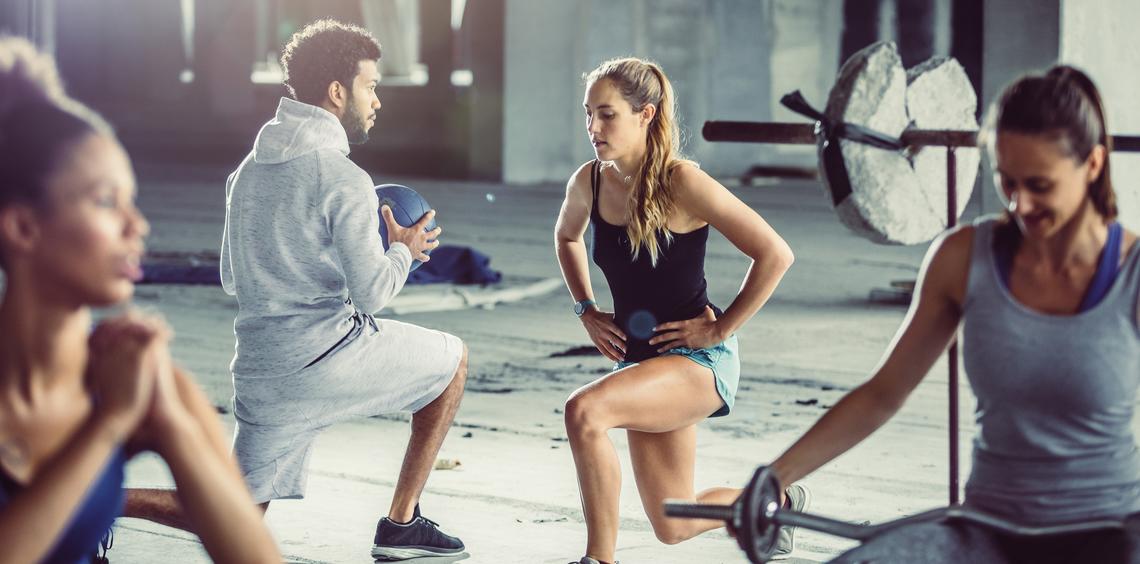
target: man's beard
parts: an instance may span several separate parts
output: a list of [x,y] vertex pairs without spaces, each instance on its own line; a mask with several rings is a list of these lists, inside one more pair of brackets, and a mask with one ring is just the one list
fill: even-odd
[[367,119],[355,108],[354,100],[350,97],[346,102],[348,108],[344,116],[341,120],[342,125],[345,129],[349,144],[362,144],[367,142],[369,138],[367,124]]

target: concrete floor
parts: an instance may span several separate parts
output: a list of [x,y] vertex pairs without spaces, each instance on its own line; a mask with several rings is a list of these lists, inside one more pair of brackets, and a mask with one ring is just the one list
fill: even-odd
[[[469,562],[563,563],[581,557],[586,539],[572,463],[562,424],[561,405],[571,391],[606,372],[608,364],[601,356],[551,356],[590,342],[570,311],[568,293],[561,289],[545,296],[485,309],[402,315],[401,320],[455,333],[469,344],[471,365],[467,395],[440,457],[462,461],[459,469],[434,472],[422,502],[426,514],[466,541]],[[842,395],[869,375],[902,319],[904,307],[869,302],[868,293],[897,279],[914,278],[925,247],[880,247],[851,235],[835,219],[818,183],[792,181],[731,189],[767,219],[790,243],[798,259],[769,304],[739,332],[743,363],[740,389],[734,414],[699,426],[697,487],[744,485],[756,465],[773,459]],[[342,424],[325,433],[317,443],[306,500],[275,502],[266,517],[289,562],[367,562],[374,523],[387,509],[408,432],[405,416],[390,416]],[[813,511],[845,520],[879,522],[947,503],[947,379],[944,359],[935,367],[898,416],[867,441],[806,480],[814,495]],[[446,244],[470,245],[492,256],[492,266],[516,282],[561,276],[553,254],[552,229],[564,188],[558,185],[510,185],[376,177],[378,181],[407,183],[435,204]],[[140,204],[152,223],[151,251],[162,254],[208,255],[217,252],[224,214],[224,169],[140,166]],[[136,303],[163,312],[177,332],[174,355],[199,378],[231,430],[229,364],[233,349],[232,323],[237,304],[215,286],[140,286]],[[635,490],[621,432],[613,434],[625,467],[618,558],[623,562],[745,562],[743,554],[727,536],[717,531],[672,547],[655,540]],[[110,557],[115,563],[208,561],[192,536],[137,520],[122,519]],[[710,237],[706,269],[711,300],[727,306],[742,280],[748,261],[715,231]],[[853,543],[801,530],[793,561],[822,562]],[[144,455],[129,464],[129,484],[142,486],[170,484],[162,462]],[[968,471],[973,399],[962,382],[962,475]],[[610,302],[603,278],[596,269],[591,275],[601,304]],[[439,286],[406,287],[405,293],[441,292]]]

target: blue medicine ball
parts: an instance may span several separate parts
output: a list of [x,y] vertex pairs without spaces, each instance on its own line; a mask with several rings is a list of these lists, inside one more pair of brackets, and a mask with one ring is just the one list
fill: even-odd
[[[375,187],[380,207],[377,211],[380,216],[380,224],[379,231],[385,251],[389,248],[387,225],[380,210],[385,204],[390,207],[396,222],[403,227],[410,227],[422,218],[432,207],[414,190],[406,186],[395,184],[384,184]],[[435,230],[436,224],[434,218],[426,226],[427,231]],[[412,262],[411,270],[415,270],[421,265],[421,261],[416,260]],[[430,254],[430,250],[426,252]]]

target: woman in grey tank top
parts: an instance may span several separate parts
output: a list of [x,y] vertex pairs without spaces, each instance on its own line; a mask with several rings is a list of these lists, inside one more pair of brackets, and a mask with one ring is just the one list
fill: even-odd
[[[1137,295],[1140,288],[1140,261],[1135,234],[1114,224],[1117,211],[1109,174],[1110,142],[1100,95],[1086,74],[1063,65],[1041,75],[1025,76],[1008,87],[990,111],[981,139],[995,170],[995,184],[1007,210],[1002,216],[985,218],[942,235],[928,251],[909,313],[871,379],[848,394],[771,466],[783,484],[795,482],[854,446],[891,418],[953,339],[961,324],[964,363],[978,403],[972,469],[966,488],[966,505],[1021,523],[1043,525],[1122,517],[1140,510],[1140,457],[1130,428],[1140,371]],[[839,557],[837,562],[1140,562],[1140,537],[1118,529],[1042,538],[1014,537],[971,523],[909,525],[884,534]]]

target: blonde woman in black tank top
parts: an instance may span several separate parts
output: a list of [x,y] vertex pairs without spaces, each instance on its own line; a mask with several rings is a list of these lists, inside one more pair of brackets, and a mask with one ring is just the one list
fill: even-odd
[[[696,423],[709,416],[725,414],[731,408],[739,367],[733,335],[769,298],[794,258],[785,241],[755,212],[691,162],[680,159],[671,85],[657,65],[636,58],[607,61],[588,75],[584,105],[587,131],[598,159],[585,164],[570,178],[556,228],[556,253],[582,325],[600,352],[617,363],[615,371],[575,391],[566,402],[565,420],[577,471],[588,534],[584,563],[613,562],[619,521],[620,464],[606,431],[616,428],[626,429],[636,481],[646,513],[659,540],[673,545],[724,523],[669,519],[663,515],[662,502],[666,497],[724,504],[738,496],[739,490],[717,487],[697,493],[694,488]],[[709,226],[719,231],[753,262],[739,293],[721,314],[707,301],[703,271],[704,243]],[[593,258],[603,270],[614,297],[615,314],[603,310],[593,300],[584,235],[589,224],[594,224]]]

